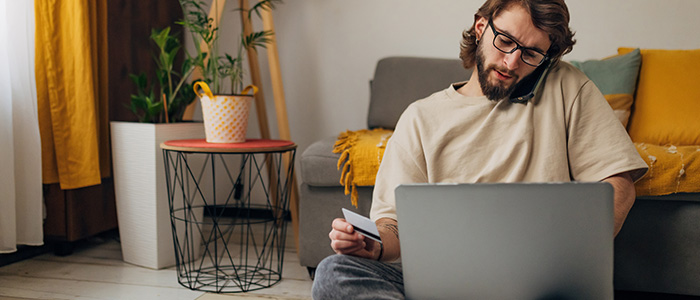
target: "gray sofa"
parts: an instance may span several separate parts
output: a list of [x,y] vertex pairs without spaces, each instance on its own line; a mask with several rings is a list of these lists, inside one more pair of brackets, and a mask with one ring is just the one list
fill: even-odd
[[[639,197],[615,242],[615,265],[614,280],[616,290],[622,290],[693,295],[700,295],[700,194],[676,194],[662,197]],[[336,167],[340,155],[331,153],[336,137],[332,136],[319,141],[308,147],[301,156],[302,182],[300,192],[299,215],[300,221],[299,248],[300,264],[309,268],[313,277],[313,270],[322,259],[333,254],[328,235],[333,218],[342,217],[341,208],[347,208],[368,216],[371,203],[372,187],[358,187],[358,208],[352,207],[349,196],[344,195],[344,188],[339,184],[340,174]],[[447,87],[450,83],[466,80],[471,72],[462,68],[460,60],[407,57],[390,57],[378,61],[373,79],[370,83],[371,94],[368,115],[368,128],[379,127],[393,129],[400,115],[410,103]]]

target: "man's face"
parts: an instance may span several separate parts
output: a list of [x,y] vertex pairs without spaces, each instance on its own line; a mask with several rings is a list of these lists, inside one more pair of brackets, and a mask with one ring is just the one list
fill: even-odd
[[[488,99],[497,101],[510,95],[516,87],[516,83],[508,83],[511,82],[519,82],[519,76],[515,74],[516,73],[503,68],[498,68],[494,63],[486,67],[484,65],[485,58],[483,52],[483,46],[487,43],[479,43],[476,54],[476,66],[478,74],[478,79],[483,93]],[[493,82],[489,79],[489,75],[495,72],[502,74],[506,74],[514,79],[507,82],[504,80],[500,80]]]
[[[476,52],[476,64],[479,83],[485,96],[491,100],[500,100],[510,95],[519,81],[534,71],[537,67],[526,64],[521,58],[522,50],[519,49],[512,53],[507,54],[495,48],[493,43],[494,34],[486,19],[480,18],[477,22],[476,30],[481,38]],[[506,35],[524,47],[540,49],[545,53],[551,44],[547,33],[535,27],[528,12],[519,5],[513,5],[493,19],[494,28],[499,32]]]

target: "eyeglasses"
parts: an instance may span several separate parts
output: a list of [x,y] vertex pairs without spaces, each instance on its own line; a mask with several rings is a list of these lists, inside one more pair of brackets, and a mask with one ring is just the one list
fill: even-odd
[[491,27],[494,34],[493,44],[495,48],[504,53],[511,54],[519,49],[521,50],[520,57],[523,62],[531,66],[537,67],[543,63],[548,57],[547,55],[536,49],[532,48],[524,47],[504,33],[497,31],[494,26],[492,19],[489,19],[489,26]]

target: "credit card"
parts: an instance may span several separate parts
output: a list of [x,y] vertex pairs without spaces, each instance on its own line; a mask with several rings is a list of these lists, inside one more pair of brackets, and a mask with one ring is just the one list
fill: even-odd
[[359,232],[363,235],[367,237],[382,243],[381,239],[379,235],[378,230],[375,223],[368,218],[344,208],[341,209],[347,222],[353,225],[354,229]]

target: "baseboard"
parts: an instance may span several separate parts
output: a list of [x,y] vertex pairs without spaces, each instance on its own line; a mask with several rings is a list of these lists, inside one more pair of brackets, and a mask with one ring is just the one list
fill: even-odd
[[0,254],[0,267],[4,266],[40,255],[51,251],[51,247],[46,244],[42,246],[29,246],[19,245],[16,252],[12,253],[4,254]]

